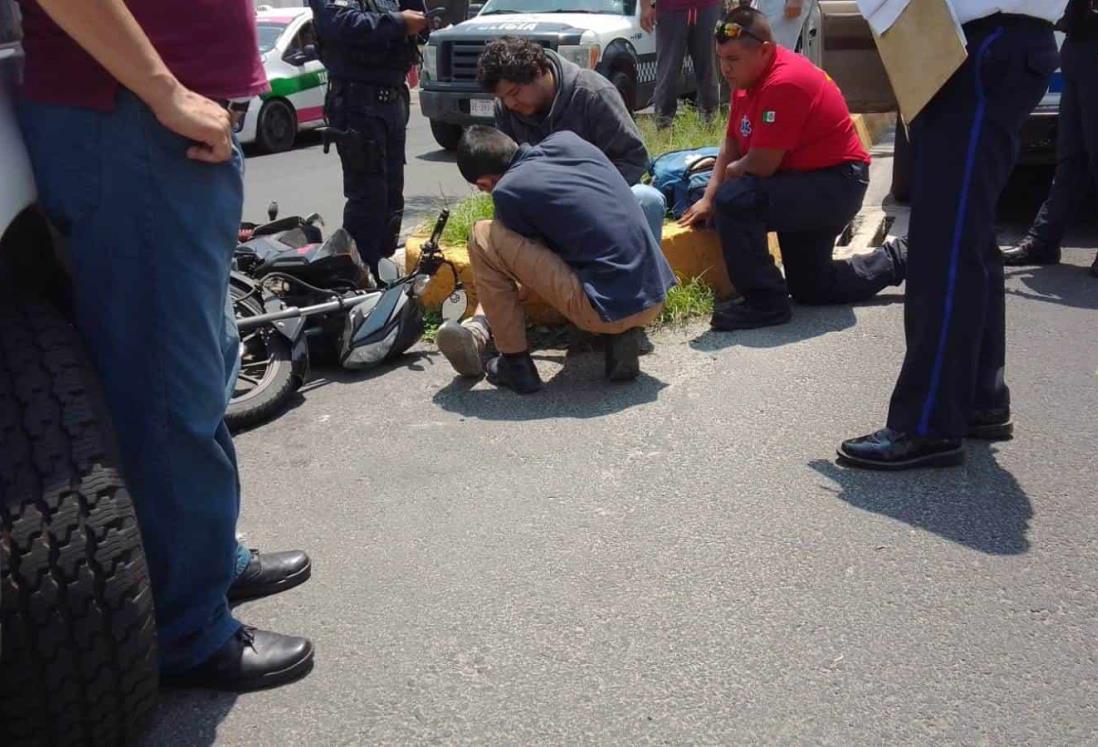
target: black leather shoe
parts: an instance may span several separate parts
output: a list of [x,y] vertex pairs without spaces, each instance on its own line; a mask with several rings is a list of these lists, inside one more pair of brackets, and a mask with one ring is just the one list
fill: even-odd
[[542,383],[536,367],[528,352],[518,355],[500,355],[489,360],[485,367],[487,380],[496,386],[510,389],[520,394],[529,394],[539,391],[542,387]]
[[302,678],[312,669],[314,654],[313,644],[305,638],[283,635],[244,626],[224,646],[198,667],[180,675],[166,675],[161,677],[161,684],[168,687],[209,689],[233,692],[245,692],[279,686]]
[[619,382],[633,381],[640,375],[639,357],[641,349],[641,339],[643,335],[643,329],[635,328],[621,334],[608,336],[605,354],[605,375],[610,381]]
[[771,310],[757,308],[742,302],[720,307],[714,313],[711,319],[711,326],[714,330],[723,331],[745,330],[778,325],[786,323],[790,321],[792,314],[790,307]]
[[970,418],[969,423],[968,438],[994,441],[1009,440],[1013,437],[1013,424],[1009,408],[998,408],[994,409],[975,412]]
[[1026,236],[1016,247],[1002,251],[1004,265],[1011,266],[1050,265],[1058,264],[1061,259],[1061,251],[1059,247],[1050,248],[1030,236]]
[[849,465],[868,469],[899,470],[921,467],[942,467],[962,464],[964,460],[963,441],[956,439],[922,438],[884,428],[873,434],[843,442],[838,450],[839,457]]
[[300,585],[311,577],[311,562],[307,554],[301,551],[289,551],[269,553],[261,553],[252,549],[250,562],[244,571],[231,585],[227,594],[229,601],[238,601],[254,599],[278,593]]

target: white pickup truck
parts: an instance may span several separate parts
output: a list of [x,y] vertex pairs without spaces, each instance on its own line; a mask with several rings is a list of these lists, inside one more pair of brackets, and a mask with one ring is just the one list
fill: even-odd
[[[435,139],[444,149],[456,148],[463,127],[475,124],[492,124],[493,104],[491,95],[481,91],[476,81],[477,61],[487,42],[503,36],[517,36],[532,39],[582,67],[594,69],[614,83],[630,110],[645,108],[652,99],[656,76],[655,36],[645,32],[640,26],[641,6],[637,0],[487,0],[477,16],[458,25],[433,32],[424,52],[419,94],[423,114],[429,119]],[[683,68],[682,92],[689,95],[695,88],[691,66],[688,59]]]

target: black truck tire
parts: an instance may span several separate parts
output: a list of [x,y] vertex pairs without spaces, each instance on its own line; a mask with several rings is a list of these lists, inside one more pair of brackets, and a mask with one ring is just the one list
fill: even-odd
[[110,745],[132,742],[140,733],[156,706],[158,678],[154,610],[141,538],[130,496],[116,466],[107,419],[99,400],[96,381],[74,329],[51,306],[39,301],[0,301],[0,504],[0,743],[6,747],[25,744]]
[[464,130],[462,126],[434,120],[430,120],[430,126],[432,134],[439,145],[446,150],[453,151],[457,149]]
[[[272,328],[268,327],[241,334],[246,353],[241,373],[247,376],[249,349],[268,358],[254,387],[244,394],[233,397],[227,408],[225,419],[230,431],[236,433],[258,426],[275,418],[284,410],[288,401],[301,384],[293,369],[292,350],[288,340]],[[244,289],[233,283],[230,287],[237,319],[264,313],[262,305]]]

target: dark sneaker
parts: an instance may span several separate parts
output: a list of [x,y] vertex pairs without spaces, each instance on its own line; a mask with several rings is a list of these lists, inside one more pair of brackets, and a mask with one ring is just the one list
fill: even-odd
[[1030,236],[1026,236],[1017,246],[1002,252],[1004,265],[1011,266],[1051,265],[1058,264],[1061,259],[1061,251],[1059,247],[1050,248]]
[[714,330],[723,331],[745,330],[778,325],[791,321],[792,313],[789,307],[771,310],[758,308],[742,302],[720,307],[714,313],[711,320],[711,326]]
[[542,387],[542,383],[536,367],[529,353],[514,355],[500,355],[489,360],[485,366],[488,381],[496,386],[510,389],[520,394],[529,394],[539,391]]
[[641,353],[641,345],[644,334],[643,329],[635,328],[621,334],[608,336],[605,353],[605,375],[610,381],[619,382],[633,381],[640,375],[639,357]]
[[253,548],[249,564],[230,586],[227,597],[231,601],[242,601],[272,595],[295,587],[307,581],[311,575],[311,562],[307,554],[301,551],[289,551],[270,553],[261,553]]
[[970,418],[967,438],[993,441],[1010,440],[1013,436],[1013,424],[1009,407],[975,412]]
[[305,676],[313,667],[314,648],[312,642],[304,638],[289,636],[244,626],[220,649],[198,667],[182,674],[161,676],[161,684],[167,687],[211,689],[232,692],[247,692],[287,684]]
[[867,436],[844,441],[837,451],[841,461],[851,466],[882,470],[901,470],[922,467],[942,467],[962,464],[965,456],[961,439],[923,438],[885,428]]

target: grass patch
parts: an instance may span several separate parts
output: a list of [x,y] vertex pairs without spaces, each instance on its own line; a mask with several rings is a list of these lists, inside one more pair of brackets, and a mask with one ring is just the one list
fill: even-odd
[[484,194],[478,194],[464,199],[451,208],[451,213],[446,227],[443,233],[442,242],[443,246],[465,245],[470,235],[471,229],[476,222],[492,218],[494,214],[494,208],[490,195]]
[[438,330],[443,321],[441,314],[441,308],[430,308],[424,310],[424,331],[421,340],[433,344],[437,341],[437,336]]
[[687,104],[681,107],[670,127],[661,130],[656,127],[656,118],[652,115],[642,115],[636,119],[650,157],[654,159],[665,152],[720,145],[725,135],[725,122],[723,117],[717,115],[707,122],[694,107]]
[[656,326],[663,327],[681,326],[695,318],[712,316],[715,306],[715,292],[700,276],[690,279],[680,278],[679,283],[668,291],[663,311],[656,321]]

